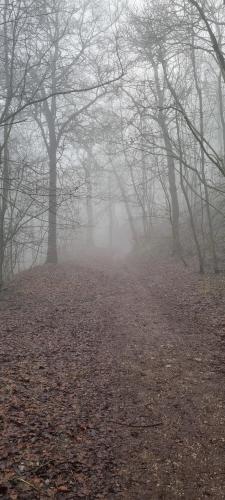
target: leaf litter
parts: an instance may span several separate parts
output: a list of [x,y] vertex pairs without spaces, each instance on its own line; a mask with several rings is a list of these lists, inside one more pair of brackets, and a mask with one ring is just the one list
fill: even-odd
[[0,498],[16,500],[21,499],[141,499],[208,498],[223,499],[225,483],[224,340],[225,342],[223,278],[202,278],[174,262],[128,261],[117,264],[108,259],[69,265],[39,267],[21,274],[2,293],[0,304],[0,347],[1,377],[0,400]]

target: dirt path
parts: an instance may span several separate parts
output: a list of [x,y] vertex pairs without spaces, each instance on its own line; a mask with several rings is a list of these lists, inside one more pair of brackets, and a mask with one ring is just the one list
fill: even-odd
[[1,365],[0,428],[2,435],[0,450],[0,498],[11,499],[110,499],[143,500],[184,498],[194,500],[204,498],[225,499],[225,404],[224,374],[218,368],[216,360],[221,354],[221,343],[213,334],[210,323],[193,314],[182,292],[182,281],[190,279],[184,274],[178,280],[172,271],[155,266],[151,268],[129,264],[115,265],[106,261],[92,266],[85,265],[38,268],[19,277],[2,296],[0,315],[0,359]]

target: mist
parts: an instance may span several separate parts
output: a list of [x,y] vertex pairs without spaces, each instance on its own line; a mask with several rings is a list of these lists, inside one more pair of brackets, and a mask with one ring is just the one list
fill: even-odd
[[1,134],[1,240],[0,275],[2,284],[19,271],[40,263],[56,263],[68,254],[76,256],[77,251],[104,249],[123,255],[131,253],[159,253],[176,256],[184,263],[190,259],[196,262],[201,273],[210,268],[217,272],[224,267],[223,248],[224,217],[223,212],[224,188],[224,62],[222,49],[224,8],[222,2],[155,2],[134,5],[123,2],[79,2],[54,0],[47,3],[31,1],[4,3],[1,8]]
[[224,400],[225,196],[225,5],[223,0],[2,0],[0,7],[0,408],[0,498],[7,500],[84,499],[89,500],[224,499],[225,495]]

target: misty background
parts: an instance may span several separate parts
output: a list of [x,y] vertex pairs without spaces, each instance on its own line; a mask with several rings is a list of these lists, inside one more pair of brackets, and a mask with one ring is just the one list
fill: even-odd
[[10,279],[14,273],[38,263],[54,263],[85,253],[107,251],[118,257],[133,253],[139,255],[175,255],[185,263],[194,258],[201,272],[210,267],[216,272],[224,266],[225,160],[225,128],[224,101],[225,61],[224,57],[225,7],[222,0],[153,0],[146,2],[91,0],[4,0],[0,6],[0,70],[0,282]]

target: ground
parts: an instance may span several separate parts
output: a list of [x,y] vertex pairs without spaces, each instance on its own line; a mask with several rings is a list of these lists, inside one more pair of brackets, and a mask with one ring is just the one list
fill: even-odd
[[0,446],[0,499],[106,499],[146,500],[183,498],[194,500],[210,498],[225,499],[225,384],[224,341],[225,337],[224,296],[224,278],[201,277],[171,260],[169,263],[125,261],[113,262],[107,258],[90,262],[38,267],[19,276],[2,292],[0,303],[0,428],[2,436]]

